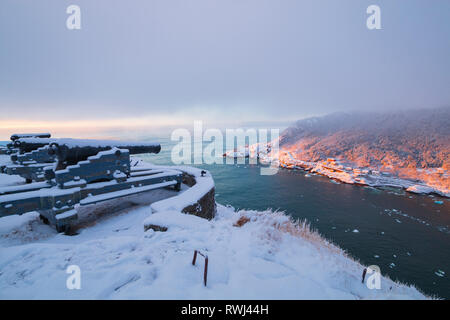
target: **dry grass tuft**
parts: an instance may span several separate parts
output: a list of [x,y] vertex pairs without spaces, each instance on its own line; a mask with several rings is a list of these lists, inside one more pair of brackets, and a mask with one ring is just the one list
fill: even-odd
[[251,211],[244,210],[239,212],[241,216],[234,224],[235,227],[240,227],[251,221],[266,226],[262,229],[262,233],[260,236],[271,243],[272,245],[276,246],[283,240],[283,235],[288,234],[294,237],[303,239],[314,246],[320,251],[325,250],[344,255],[348,257],[344,250],[330,242],[319,234],[316,230],[312,230],[310,224],[305,220],[296,220],[282,212],[278,211],[272,211],[271,209],[261,212],[251,210]]
[[249,218],[245,216],[241,216],[233,225],[235,227],[241,227],[245,224],[251,220]]
[[295,221],[290,219],[281,223],[274,223],[273,226],[276,229],[284,233],[287,233],[295,237],[298,237],[306,240],[315,246],[319,249],[325,248],[335,253],[344,254],[342,250],[322,237],[317,231],[311,229],[310,224],[305,220],[299,220]]

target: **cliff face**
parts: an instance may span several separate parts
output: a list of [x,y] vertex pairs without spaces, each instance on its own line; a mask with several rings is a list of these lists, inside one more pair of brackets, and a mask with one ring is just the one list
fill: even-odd
[[337,113],[325,116],[299,120],[281,134],[280,143],[281,150],[290,151],[297,159],[307,161],[318,161],[331,157],[348,162],[360,167],[369,167],[391,172],[401,177],[422,180],[437,185],[449,185],[448,172],[450,168],[450,107],[430,109],[385,113]]

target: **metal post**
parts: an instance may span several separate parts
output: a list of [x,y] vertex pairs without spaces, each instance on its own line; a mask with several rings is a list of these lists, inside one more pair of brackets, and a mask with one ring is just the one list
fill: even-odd
[[204,285],[206,288],[207,284],[207,280],[208,264],[208,256],[206,256],[205,260],[204,275]]
[[367,270],[367,269],[366,267],[363,271],[362,278],[362,283],[364,283],[365,278]]
[[205,255],[199,251],[198,250],[194,250],[194,254],[193,258],[192,265],[195,265],[197,257],[197,253],[198,254],[205,258],[204,273],[204,285],[205,287],[207,286],[207,282],[208,264],[209,260],[207,255]]

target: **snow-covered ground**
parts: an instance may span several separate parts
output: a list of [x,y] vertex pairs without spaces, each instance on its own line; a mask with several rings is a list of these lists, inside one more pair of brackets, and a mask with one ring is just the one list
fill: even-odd
[[[13,185],[22,184],[26,181],[22,178],[21,177],[16,175],[12,175],[0,174],[0,188],[5,186],[9,186]],[[0,155],[0,166],[12,164],[10,160],[10,156],[8,155]]]
[[0,155],[0,165],[5,165],[9,163],[10,163],[10,156],[8,155]]
[[[296,226],[282,213],[248,211],[236,212],[231,208],[218,205],[217,217],[211,221],[174,211],[165,211],[152,214],[149,206],[125,210],[102,217],[96,224],[80,229],[78,235],[70,236],[59,234],[51,227],[41,223],[37,213],[0,218],[0,299],[248,299],[422,299],[427,298],[414,288],[397,284],[383,277],[380,290],[367,288],[361,281],[363,266],[349,258],[339,249],[323,240],[319,235],[310,232],[306,226]],[[81,268],[81,290],[69,290],[66,286],[67,275],[66,270],[72,264]],[[209,256],[208,285],[203,287],[203,261],[199,256],[196,267],[191,264],[193,253],[196,248]],[[168,227],[166,232],[144,231],[144,222]],[[235,224],[242,216],[243,226]]]

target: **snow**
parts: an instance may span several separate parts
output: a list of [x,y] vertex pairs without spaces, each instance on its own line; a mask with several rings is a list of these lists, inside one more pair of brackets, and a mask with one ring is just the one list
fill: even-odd
[[444,277],[445,276],[445,272],[441,270],[437,270],[439,271],[435,272],[436,275],[440,277]]
[[[169,169],[182,171],[194,177],[196,181],[196,184],[174,197],[156,202],[151,205],[152,212],[169,211],[177,211],[181,212],[184,208],[194,204],[211,190],[214,188],[214,181],[210,173],[207,170],[202,177],[202,169],[185,166],[169,166],[171,167],[149,164],[139,166],[149,170],[167,170]],[[141,161],[138,157],[133,157],[133,161]]]
[[[36,213],[0,218],[0,244],[1,248],[0,277],[0,299],[251,299],[422,299],[427,298],[415,289],[395,283],[383,277],[381,290],[369,290],[361,281],[363,266],[349,258],[339,249],[308,230],[306,225],[295,227],[283,213],[247,211],[235,212],[233,208],[218,205],[217,217],[211,221],[173,211],[160,212],[152,215],[148,206],[121,212],[101,219],[100,223],[83,228],[76,236],[63,236],[40,222]],[[66,270],[69,265],[78,265],[81,270],[81,290],[67,290],[66,285],[67,276]],[[193,253],[196,248],[209,256],[208,286],[204,287],[202,282],[203,264],[201,258],[195,267],[191,265]],[[144,231],[143,222],[168,226],[167,232]],[[240,227],[233,226],[242,215],[248,217],[249,221]]]
[[56,215],[56,219],[59,220],[63,220],[70,217],[75,216],[77,215],[77,211],[75,210],[70,210],[63,213],[59,213],[61,214]]
[[14,175],[0,174],[0,189],[7,186],[18,185],[23,184],[25,181],[26,180],[20,177],[21,176]]
[[22,138],[30,137],[43,136],[49,136],[50,138],[51,134],[49,133],[23,133],[19,134],[12,134],[11,137]]
[[9,155],[0,155],[0,165],[4,165],[11,164],[10,157]]
[[117,198],[122,197],[133,195],[140,193],[146,192],[160,188],[172,186],[178,183],[176,182],[178,181],[172,180],[171,181],[163,182],[146,186],[138,187],[133,187],[129,189],[106,193],[95,196],[90,196],[80,201],[80,205],[86,205],[100,202]]
[[414,193],[423,194],[427,194],[435,192],[434,188],[427,186],[423,185],[419,185],[415,184],[407,188],[406,191]]
[[164,227],[171,230],[176,229],[184,230],[182,229],[194,229],[198,230],[203,229],[207,229],[212,227],[212,223],[207,220],[193,215],[185,214],[181,213],[177,211],[166,211],[162,212],[159,212],[151,215],[143,221],[144,227],[150,225],[154,225]]
[[18,193],[2,195],[0,199],[2,203],[16,201],[28,198],[36,197],[37,198],[49,197],[54,196],[54,197],[59,196],[72,195],[72,194],[80,192],[80,188],[79,187],[67,189],[61,189],[57,187],[53,187],[51,188],[45,188],[33,191]]

